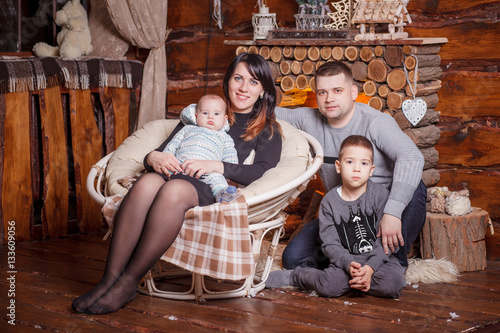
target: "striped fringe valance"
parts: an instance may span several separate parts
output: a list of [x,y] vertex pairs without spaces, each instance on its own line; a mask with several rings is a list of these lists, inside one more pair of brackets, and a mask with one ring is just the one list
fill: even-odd
[[136,88],[142,80],[143,65],[140,61],[117,60],[99,58],[65,59],[56,57],[38,58],[0,57],[0,90],[1,94],[16,92],[33,91],[43,89],[61,84],[68,89],[89,89],[101,87]]

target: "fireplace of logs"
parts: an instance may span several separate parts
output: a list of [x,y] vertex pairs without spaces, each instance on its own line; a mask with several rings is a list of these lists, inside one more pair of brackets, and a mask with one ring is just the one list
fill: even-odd
[[[427,187],[438,184],[439,174],[435,168],[438,162],[438,153],[435,147],[440,137],[440,129],[435,125],[439,120],[439,111],[434,110],[438,103],[438,97],[437,93],[441,87],[441,81],[442,71],[440,66],[441,60],[439,53],[443,40],[439,39],[433,42],[427,39],[427,43],[391,45],[260,45],[241,45],[237,47],[236,53],[249,52],[260,54],[270,63],[276,74],[276,82],[285,94],[292,94],[298,90],[315,90],[315,81],[314,77],[316,69],[325,62],[336,60],[345,62],[351,68],[355,82],[361,93],[365,95],[368,104],[378,110],[392,115],[402,129],[415,143],[422,153],[425,159],[423,175],[423,180]],[[403,101],[413,97],[410,87],[407,83],[404,67],[406,67],[410,82],[417,81],[415,96],[422,98],[427,103],[427,111],[425,116],[416,126],[412,126],[403,113],[401,108]]]

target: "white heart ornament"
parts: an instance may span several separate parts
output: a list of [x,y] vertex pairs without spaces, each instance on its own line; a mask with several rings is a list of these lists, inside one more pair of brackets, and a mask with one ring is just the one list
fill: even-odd
[[402,106],[402,110],[405,116],[413,126],[417,125],[424,116],[427,110],[427,106],[425,101],[419,97],[415,99],[408,99],[403,102]]

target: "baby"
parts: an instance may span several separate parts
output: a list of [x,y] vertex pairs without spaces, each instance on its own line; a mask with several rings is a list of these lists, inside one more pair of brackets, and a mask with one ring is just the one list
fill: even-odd
[[[201,97],[197,104],[191,104],[182,111],[181,116],[181,120],[185,125],[172,139],[162,152],[173,154],[179,161],[181,165],[187,159],[209,160],[215,160],[232,163],[238,163],[237,155],[233,139],[226,133],[229,129],[227,110],[227,105],[221,97],[213,94],[209,94]],[[233,186],[229,186],[225,178],[221,173],[213,173],[202,175],[199,179],[209,185],[217,202],[230,201],[236,197],[237,189]]]

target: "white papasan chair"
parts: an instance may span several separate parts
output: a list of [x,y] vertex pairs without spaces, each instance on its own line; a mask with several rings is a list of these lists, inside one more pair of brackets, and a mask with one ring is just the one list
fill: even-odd
[[[321,166],[323,162],[323,151],[318,141],[308,134],[298,130],[286,122],[279,120],[284,136],[280,161],[276,167],[267,171],[262,177],[245,188],[240,189],[248,205],[248,220],[253,253],[256,267],[252,275],[241,281],[216,280],[179,269],[172,265],[161,260],[146,275],[138,290],[142,293],[159,297],[182,300],[200,300],[214,298],[224,298],[253,295],[263,289],[272,265],[279,239],[283,233],[286,216],[283,210],[298,197]],[[132,177],[144,170],[143,161],[145,155],[159,146],[180,121],[172,119],[163,119],[148,123],[128,137],[114,152],[107,155],[94,165],[87,177],[87,190],[94,201],[103,206],[108,195],[125,194],[128,190],[118,181],[126,177]],[[174,290],[160,290],[168,284],[164,282],[167,277],[173,281],[183,275],[185,280],[187,274],[192,275],[191,284],[183,289],[174,283]],[[167,289],[172,289],[172,283],[170,283]],[[208,280],[211,288],[206,287]],[[170,265],[168,269],[163,266]]]

